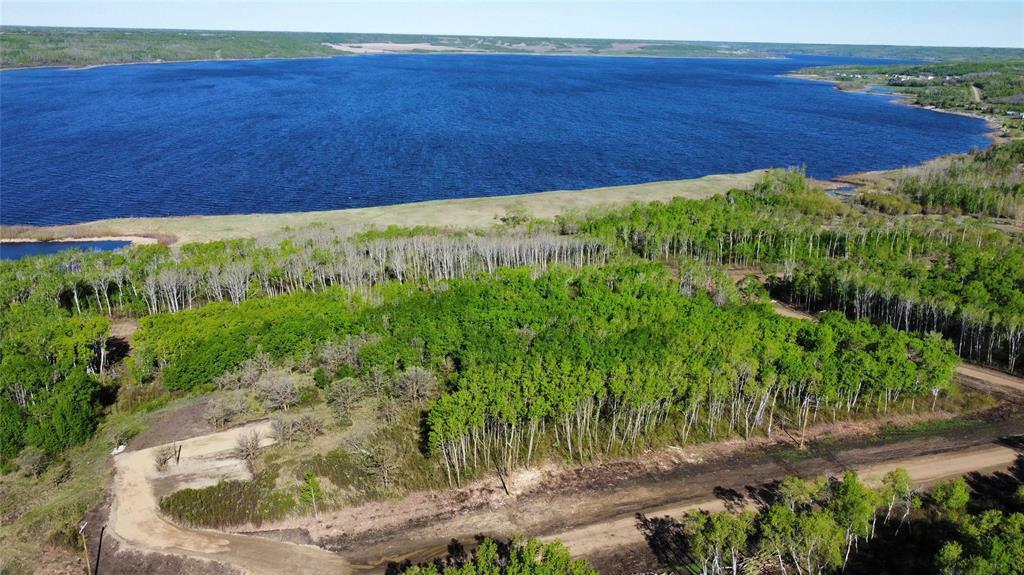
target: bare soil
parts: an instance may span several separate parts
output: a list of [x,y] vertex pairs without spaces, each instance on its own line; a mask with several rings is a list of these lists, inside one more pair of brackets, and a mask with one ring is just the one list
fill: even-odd
[[141,450],[169,443],[177,442],[212,433],[214,429],[207,419],[207,412],[209,404],[209,398],[195,399],[189,404],[179,409],[169,412],[130,441],[128,447],[128,451]]
[[994,436],[1024,428],[1019,414],[1011,424],[984,424],[985,431],[965,431],[903,441],[873,444],[852,438],[841,448],[827,442],[803,453],[791,447],[755,442],[750,446],[737,441],[683,450],[670,450],[635,460],[566,470],[542,469],[527,493],[507,499],[493,486],[485,503],[474,506],[464,504],[482,496],[476,493],[429,498],[421,494],[395,502],[338,511],[305,525],[314,539],[349,559],[356,571],[383,572],[391,562],[421,562],[443,554],[452,537],[470,545],[477,534],[506,538],[518,534],[561,540],[577,555],[597,558],[643,544],[642,534],[636,528],[636,514],[677,515],[692,507],[718,508],[733,499],[743,499],[755,494],[765,482],[791,475],[837,474],[852,467],[873,478],[895,467],[906,467],[922,484],[972,471],[1005,469],[1017,458],[1017,450],[991,443]]
[[258,431],[265,445],[271,443],[269,422],[263,421],[229,430],[180,441],[182,459],[159,472],[154,465],[154,447],[124,452],[114,458],[116,471],[113,488],[113,501],[107,526],[108,532],[121,544],[143,553],[156,553],[197,560],[212,561],[246,573],[261,574],[296,573],[315,575],[343,575],[349,572],[347,562],[340,557],[313,546],[175,525],[159,513],[159,497],[182,488],[209,486],[224,478],[241,479],[250,477],[248,468],[235,454],[237,439],[243,432]]

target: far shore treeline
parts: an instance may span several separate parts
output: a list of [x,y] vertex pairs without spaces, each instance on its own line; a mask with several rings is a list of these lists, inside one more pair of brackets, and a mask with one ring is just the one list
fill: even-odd
[[[80,66],[167,61],[326,57],[346,54],[330,45],[378,43],[429,45],[445,49],[481,53],[609,55],[615,56],[765,58],[797,54],[867,58],[881,58],[910,61],[1024,60],[1024,50],[1007,48],[920,47],[916,46],[813,44],[592,39],[389,34],[174,30],[0,26],[0,68],[47,66]],[[417,47],[416,53],[428,51]]]

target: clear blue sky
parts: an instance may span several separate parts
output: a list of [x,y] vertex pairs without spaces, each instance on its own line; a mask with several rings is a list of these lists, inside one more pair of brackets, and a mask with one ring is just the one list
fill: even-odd
[[314,0],[279,0],[271,2],[168,0],[62,1],[0,0],[0,24],[22,25],[360,32],[707,40],[1014,47],[1024,47],[1024,0],[964,1],[891,0],[887,1],[845,0],[748,0],[717,2],[705,0],[645,1],[586,1],[536,2],[474,0],[357,2]]

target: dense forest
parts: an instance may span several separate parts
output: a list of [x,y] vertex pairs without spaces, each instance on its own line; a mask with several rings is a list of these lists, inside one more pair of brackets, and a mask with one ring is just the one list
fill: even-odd
[[[171,392],[215,389],[219,379],[260,353],[277,362],[314,365],[322,346],[358,342],[358,359],[342,370],[334,362],[321,379],[325,387],[338,378],[425,368],[440,381],[440,397],[429,410],[429,444],[456,484],[469,469],[498,459],[510,467],[532,462],[541,435],[565,457],[582,460],[602,453],[632,450],[653,434],[769,433],[778,416],[798,428],[817,418],[933,398],[948,386],[953,351],[971,360],[1019,371],[1024,315],[1024,250],[1016,238],[980,223],[943,217],[896,219],[858,210],[810,186],[799,172],[776,172],[751,189],[701,201],[680,199],[466,235],[422,228],[343,235],[320,227],[266,239],[188,244],[174,251],[162,246],[142,246],[117,253],[72,253],[0,263],[2,389],[0,419],[3,457],[12,459],[26,443],[52,453],[87,438],[112,391],[107,373],[114,351],[108,330],[126,318],[142,318],[125,381],[156,381]],[[763,289],[746,282],[735,287],[724,271],[727,266],[767,274],[771,294],[815,310],[839,310],[854,321],[829,314],[814,328],[775,316],[759,302]]]

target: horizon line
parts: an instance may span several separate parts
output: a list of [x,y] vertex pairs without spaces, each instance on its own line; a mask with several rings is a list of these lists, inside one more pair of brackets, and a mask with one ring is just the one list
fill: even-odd
[[975,49],[1009,51],[1024,51],[1024,46],[994,46],[925,44],[852,43],[800,42],[728,40],[659,39],[655,38],[579,36],[491,35],[485,34],[457,34],[426,32],[371,32],[288,30],[212,28],[185,28],[94,26],[75,26],[36,24],[20,24],[0,23],[0,31],[4,28],[26,28],[76,30],[104,30],[115,31],[120,30],[182,32],[233,32],[256,33],[297,34],[334,34],[357,35],[422,36],[469,38],[530,39],[625,41],[656,42],[688,44],[729,44],[822,46],[882,47],[917,48]]

